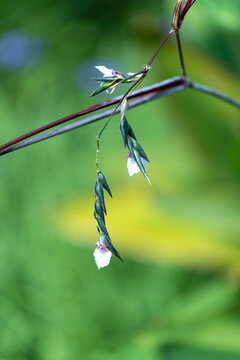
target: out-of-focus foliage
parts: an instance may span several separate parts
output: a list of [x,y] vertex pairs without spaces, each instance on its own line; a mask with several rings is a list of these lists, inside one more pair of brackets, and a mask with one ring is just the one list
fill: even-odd
[[[93,216],[96,136],[102,124],[98,123],[5,156],[0,161],[0,358],[22,360],[119,360],[125,358],[131,360],[237,360],[240,356],[239,294],[240,260],[240,169],[239,112],[234,108],[206,95],[187,91],[129,111],[128,119],[151,161],[147,169],[153,185],[149,186],[141,174],[128,178],[126,167],[126,153],[122,145],[118,117],[114,118],[103,136],[100,161],[113,193],[113,198],[107,201],[107,223],[113,242],[125,260],[124,265],[114,258],[108,268],[98,271],[92,255],[97,237]],[[124,2],[100,1],[14,1],[0,3],[0,129],[1,143],[39,126],[108,98],[106,94],[92,99],[88,97],[95,85],[89,80],[96,75],[92,66],[104,64],[124,72],[137,71],[148,61],[168,28],[175,1],[128,1]],[[237,83],[239,58],[237,40],[239,28],[238,1],[198,0],[184,20],[182,39],[187,72],[191,78],[235,97],[240,93]],[[145,85],[180,73],[176,44],[173,38],[164,47],[153,65]]]

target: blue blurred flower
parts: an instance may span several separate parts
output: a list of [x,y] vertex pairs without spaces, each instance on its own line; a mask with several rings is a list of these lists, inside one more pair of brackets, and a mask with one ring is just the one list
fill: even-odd
[[12,30],[5,33],[0,36],[0,68],[6,70],[17,69],[25,67],[33,64],[38,61],[43,52],[45,48],[45,41],[40,37],[27,34],[24,30],[16,29],[17,30]]

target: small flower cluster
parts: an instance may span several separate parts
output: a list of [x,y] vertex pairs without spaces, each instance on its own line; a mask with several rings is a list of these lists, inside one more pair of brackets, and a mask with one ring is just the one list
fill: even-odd
[[139,143],[132,129],[125,116],[127,107],[127,101],[128,100],[124,99],[121,106],[121,115],[120,130],[122,135],[124,146],[125,147],[127,146],[129,151],[128,156],[127,166],[128,170],[130,176],[141,171],[142,173],[149,182],[151,185],[151,183],[144,167],[150,162],[145,152]]
[[111,69],[107,68],[107,67],[102,65],[95,66],[95,68],[99,70],[103,75],[103,77],[99,78],[95,78],[94,80],[100,83],[100,86],[92,92],[91,96],[94,96],[104,91],[105,91],[110,94],[112,93],[119,84],[124,82],[128,82],[128,83],[136,81],[141,75],[136,75],[136,77],[134,73],[127,73],[128,77],[118,71]]
[[104,175],[99,169],[97,173],[97,178],[95,186],[95,202],[94,217],[97,223],[97,229],[99,233],[99,240],[96,245],[97,246],[94,252],[94,256],[98,269],[107,266],[110,262],[111,256],[112,254],[119,258],[119,259],[123,261],[119,254],[112,244],[110,237],[106,228],[105,215],[107,214],[106,209],[104,195],[104,191],[105,189],[112,198],[112,194],[110,188]]

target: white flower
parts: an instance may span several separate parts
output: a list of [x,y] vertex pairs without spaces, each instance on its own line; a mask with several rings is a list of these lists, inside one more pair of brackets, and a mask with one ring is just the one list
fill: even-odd
[[[140,170],[135,160],[130,153],[128,154],[127,167],[129,175],[130,176],[131,176],[139,172]],[[141,156],[141,160],[144,167],[149,163],[147,160],[142,157]]]
[[101,237],[100,235],[100,239],[96,244],[97,246],[95,250],[93,255],[95,259],[96,264],[98,268],[98,270],[109,265],[112,254],[110,250],[108,250],[106,246],[101,242]]
[[99,70],[103,75],[103,77],[116,77],[121,74],[119,72],[112,69],[107,68],[106,66],[100,65],[99,66],[95,66],[95,68]]
[[[124,75],[117,71],[112,69],[110,69],[103,65],[95,66],[95,68],[99,70],[103,75],[103,77],[117,78],[116,79],[116,80],[120,80],[125,78]],[[106,90],[107,93],[112,94],[116,87],[116,84],[112,85],[114,86],[111,86],[107,89]],[[100,86],[104,84],[102,81],[100,84]],[[114,79],[113,81],[115,81]]]

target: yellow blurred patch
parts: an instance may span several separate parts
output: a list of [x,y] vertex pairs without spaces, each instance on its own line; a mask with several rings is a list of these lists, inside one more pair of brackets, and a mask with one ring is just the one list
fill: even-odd
[[[229,215],[220,211],[219,202],[214,206],[211,199],[188,201],[181,198],[175,199],[163,198],[157,193],[143,185],[142,188],[130,187],[124,190],[114,190],[116,196],[112,199],[106,197],[106,202],[108,213],[106,219],[107,225],[113,244],[124,257],[130,257],[144,261],[158,263],[162,262],[201,268],[217,268],[238,269],[240,261],[240,252],[235,243],[228,239],[235,239],[240,232],[240,224]],[[93,218],[93,198],[87,197],[86,198],[76,199],[62,206],[57,216],[57,227],[67,235],[69,240],[76,243],[94,244],[98,238],[96,227]]]

